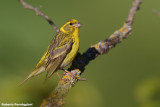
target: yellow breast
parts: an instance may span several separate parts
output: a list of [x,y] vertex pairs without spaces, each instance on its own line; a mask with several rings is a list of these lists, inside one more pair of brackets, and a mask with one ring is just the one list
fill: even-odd
[[79,38],[78,31],[79,30],[75,31],[72,37],[73,39],[73,43],[71,51],[69,52],[64,60],[61,65],[60,68],[64,68],[65,67],[73,61],[77,54],[79,49]]

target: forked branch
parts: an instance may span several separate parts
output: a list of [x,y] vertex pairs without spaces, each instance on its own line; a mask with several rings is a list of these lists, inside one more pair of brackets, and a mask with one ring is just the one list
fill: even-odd
[[[141,5],[142,0],[134,0],[134,1],[130,10],[127,18],[124,24],[120,29],[116,31],[110,36],[106,39],[90,47],[87,51],[82,54],[78,54],[77,56],[72,63],[71,67],[68,70],[72,72],[75,76],[75,80],[70,74],[67,73],[64,75],[61,81],[59,81],[58,85],[49,96],[48,98],[44,99],[41,105],[41,107],[59,107],[65,104],[64,99],[64,98],[67,92],[75,85],[78,80],[82,80],[80,76],[84,72],[86,64],[87,66],[89,62],[97,57],[106,53],[112,48],[114,47],[124,39],[128,37],[131,33],[133,21],[136,13],[139,9],[140,3]],[[40,12],[39,8],[35,8],[32,6],[26,3],[22,0],[19,0],[22,5],[26,8],[35,11],[37,15],[41,16],[47,20],[51,25],[56,32],[58,32],[59,31],[55,24],[50,20],[48,16],[41,12]]]
[[108,38],[90,47],[86,52],[81,55],[82,54],[78,54],[74,61],[73,60],[72,65],[68,70],[70,71],[75,75],[76,79],[75,79],[71,76],[68,74],[64,75],[62,79],[58,84],[58,85],[55,89],[50,95],[48,98],[44,99],[41,105],[41,107],[59,107],[63,105],[64,103],[64,98],[67,92],[75,85],[78,80],[81,80],[81,75],[84,71],[85,70],[85,66],[92,60],[96,58],[98,56],[102,55],[106,53],[112,48],[114,47],[124,39],[128,37],[131,33],[133,21],[136,13],[139,9],[140,3],[141,5],[142,0],[134,0],[134,1],[128,15],[127,19],[124,24],[120,29],[116,31]]

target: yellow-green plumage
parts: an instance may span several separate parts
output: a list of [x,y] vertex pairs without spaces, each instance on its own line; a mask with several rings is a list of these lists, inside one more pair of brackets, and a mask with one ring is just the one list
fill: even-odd
[[60,69],[62,69],[66,67],[67,65],[71,63],[77,54],[78,53],[79,45],[79,29],[80,25],[77,20],[73,19],[64,24],[60,29],[60,30],[54,38],[49,46],[47,50],[37,65],[35,69],[23,82],[23,83],[30,78],[35,76],[45,71],[47,72],[46,79],[47,79],[55,72]]

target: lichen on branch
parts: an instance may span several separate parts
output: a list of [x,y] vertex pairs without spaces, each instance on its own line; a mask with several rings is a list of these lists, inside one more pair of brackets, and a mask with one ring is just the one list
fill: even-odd
[[71,89],[73,85],[75,85],[78,80],[81,80],[81,74],[84,72],[85,68],[86,65],[90,63],[89,62],[97,57],[106,53],[112,48],[114,47],[124,39],[128,38],[128,37],[131,33],[133,21],[136,13],[139,9],[140,3],[141,5],[142,0],[134,0],[134,1],[128,15],[127,19],[123,25],[120,29],[116,31],[108,38],[90,47],[87,51],[82,54],[79,53],[72,63],[71,67],[68,70],[72,72],[75,76],[76,77],[75,79],[69,74],[68,73],[64,75],[61,81],[59,81],[58,85],[55,89],[50,95],[48,98],[44,99],[41,105],[41,107],[59,107],[65,104],[64,99],[64,98],[66,94]]
[[[134,0],[132,6],[130,10],[127,18],[125,22],[121,28],[113,33],[113,34],[106,39],[96,44],[91,46],[87,51],[82,54],[78,53],[77,57],[76,57],[72,63],[71,67],[68,69],[75,77],[75,78],[68,73],[64,74],[64,75],[61,81],[59,81],[58,85],[51,93],[48,97],[42,101],[41,107],[60,107],[65,104],[64,98],[70,89],[75,85],[78,80],[85,80],[80,77],[83,72],[84,72],[85,68],[85,66],[89,64],[89,62],[97,57],[106,53],[112,48],[114,47],[124,39],[128,37],[131,33],[133,21],[136,13],[139,8],[140,4],[141,4],[142,0]],[[25,7],[23,8],[29,9],[35,11],[37,15],[42,16],[53,28],[56,32],[59,32],[59,30],[52,20],[46,15],[39,10],[41,8],[36,8],[29,4],[28,4],[22,0],[17,0]]]

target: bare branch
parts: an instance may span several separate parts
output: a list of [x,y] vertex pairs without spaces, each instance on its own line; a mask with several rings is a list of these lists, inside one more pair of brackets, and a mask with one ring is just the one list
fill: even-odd
[[153,8],[153,13],[158,16],[159,19],[160,17],[160,12],[158,10],[154,9]]
[[40,11],[40,8],[42,7],[36,8],[32,6],[33,5],[28,4],[22,0],[20,0],[18,1],[22,4],[24,8],[32,10],[36,12],[36,15],[41,16],[48,21],[48,22],[53,28],[56,32],[59,32],[59,30],[52,20],[46,15]]
[[131,8],[128,16],[127,19],[122,27],[123,28],[121,28],[113,33],[110,37],[102,41],[101,41],[95,45],[91,46],[86,52],[81,55],[82,54],[78,54],[74,61],[73,60],[72,66],[67,70],[69,70],[75,75],[76,79],[74,79],[71,75],[67,74],[63,76],[62,80],[58,83],[58,85],[54,91],[52,92],[48,98],[44,99],[41,105],[41,107],[59,107],[63,105],[64,103],[64,97],[69,90],[70,89],[75,85],[77,81],[81,79],[80,76],[84,71],[85,70],[85,66],[92,60],[96,58],[96,57],[106,53],[112,48],[116,46],[116,44],[120,43],[123,39],[127,38],[131,33],[133,20],[137,11],[138,10],[140,5],[142,1],[143,0],[134,0],[134,1]]

